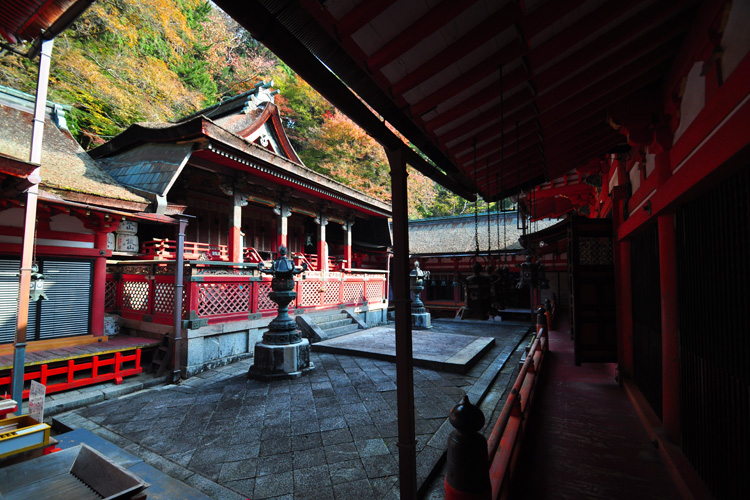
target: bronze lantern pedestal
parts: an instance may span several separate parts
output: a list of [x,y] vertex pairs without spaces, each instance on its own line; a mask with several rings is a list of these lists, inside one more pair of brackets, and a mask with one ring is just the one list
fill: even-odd
[[296,328],[296,322],[288,315],[288,305],[298,295],[294,291],[294,275],[306,271],[306,263],[301,270],[295,268],[293,262],[286,257],[286,248],[282,246],[279,250],[279,257],[274,261],[271,270],[261,269],[262,272],[273,275],[272,288],[269,298],[278,304],[278,314],[271,322],[261,342],[256,343],[254,353],[254,363],[248,371],[248,378],[266,381],[276,379],[290,379],[297,378],[315,368],[310,359],[310,345],[308,340],[302,338],[300,333]]

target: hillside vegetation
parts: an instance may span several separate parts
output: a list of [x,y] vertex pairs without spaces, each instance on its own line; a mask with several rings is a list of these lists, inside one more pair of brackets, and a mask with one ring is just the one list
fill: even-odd
[[[281,93],[276,97],[290,140],[306,166],[382,200],[390,202],[390,180],[388,163],[383,148],[315,91],[269,51],[253,39],[230,18],[210,3],[197,0],[101,0],[94,3],[72,27],[56,39],[53,51],[49,99],[74,106],[68,123],[76,139],[87,149],[105,142],[134,122],[175,120],[249,89],[257,82],[272,80]],[[472,209],[470,205],[417,172],[409,169],[409,211],[412,218],[460,214]],[[0,53],[0,84],[34,94],[38,60],[31,61],[9,52]]]

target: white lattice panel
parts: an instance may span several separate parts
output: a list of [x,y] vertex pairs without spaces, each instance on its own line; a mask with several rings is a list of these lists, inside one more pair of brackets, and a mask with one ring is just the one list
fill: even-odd
[[343,299],[344,303],[359,302],[363,302],[364,300],[363,291],[364,293],[364,288],[363,283],[359,282],[354,283],[344,283],[343,295]]
[[154,313],[161,314],[172,314],[174,310],[174,284],[166,283],[156,283],[154,291]]
[[199,302],[198,315],[203,316],[218,315],[242,312],[248,312],[249,307],[250,287],[249,283],[203,283],[199,285]]
[[371,281],[366,283],[367,297],[367,301],[381,301],[383,298],[382,294],[383,286],[383,282],[379,281]]
[[123,283],[122,302],[122,308],[134,311],[148,311],[149,282],[141,282],[127,281]]
[[320,282],[314,281],[302,281],[300,289],[301,291],[301,296],[297,298],[301,307],[310,306],[315,306],[320,304]]
[[330,281],[326,283],[326,289],[323,295],[323,304],[339,304],[340,284],[342,284],[338,281]]

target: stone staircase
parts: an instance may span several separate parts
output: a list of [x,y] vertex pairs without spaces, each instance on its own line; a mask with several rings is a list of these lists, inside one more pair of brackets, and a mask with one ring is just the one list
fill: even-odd
[[353,312],[346,310],[327,312],[299,315],[295,317],[296,322],[298,327],[302,332],[303,337],[308,338],[312,344],[314,343],[352,333],[362,329],[368,328],[367,324],[359,320]]

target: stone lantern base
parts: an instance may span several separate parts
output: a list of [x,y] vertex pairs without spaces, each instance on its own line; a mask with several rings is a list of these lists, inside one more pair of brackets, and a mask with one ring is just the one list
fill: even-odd
[[419,313],[411,312],[412,328],[417,330],[432,329],[431,320],[431,314],[427,312]]
[[271,345],[260,342],[255,345],[254,356],[254,364],[249,368],[248,378],[266,381],[277,379],[296,379],[314,368],[314,364],[310,360],[310,347],[308,339],[303,339],[298,343],[284,345]]

